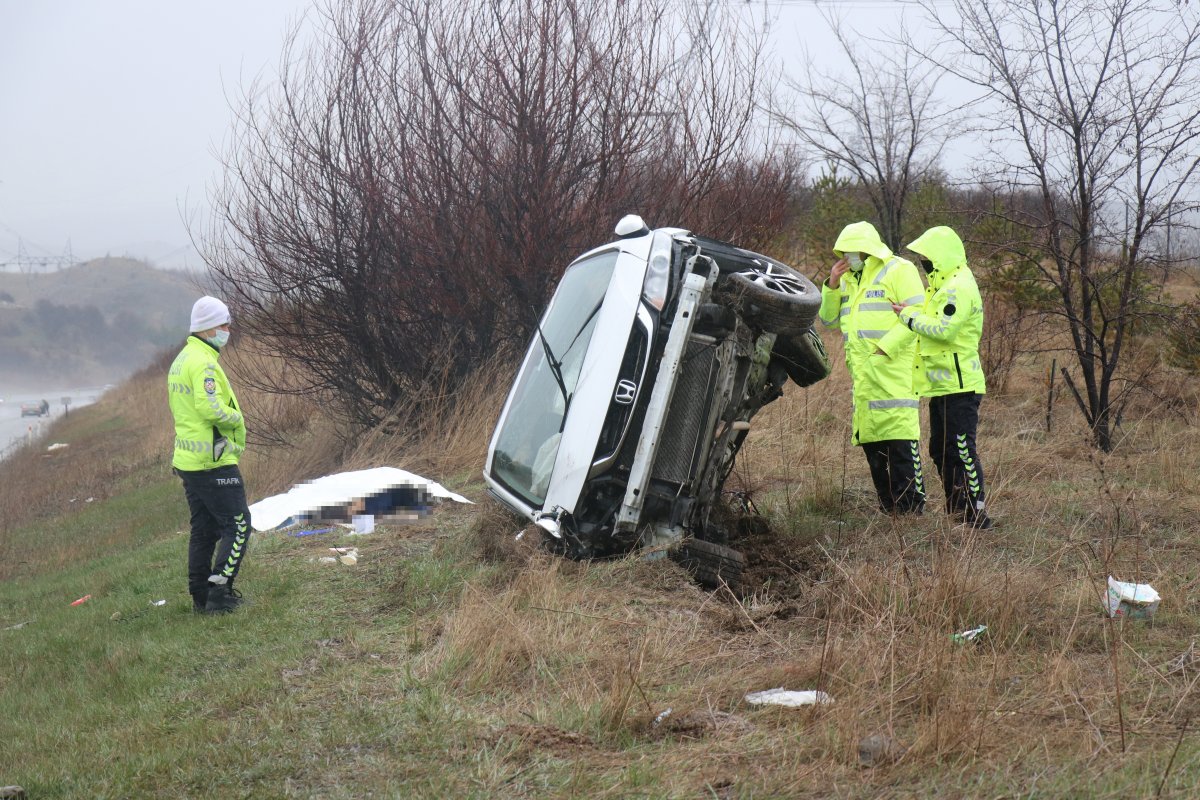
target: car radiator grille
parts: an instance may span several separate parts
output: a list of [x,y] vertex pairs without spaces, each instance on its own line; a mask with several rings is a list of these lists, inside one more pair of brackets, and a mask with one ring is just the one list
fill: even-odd
[[653,471],[653,478],[683,484],[692,478],[701,437],[708,434],[704,429],[714,391],[714,384],[717,368],[717,343],[694,340],[688,342],[666,422],[663,429]]

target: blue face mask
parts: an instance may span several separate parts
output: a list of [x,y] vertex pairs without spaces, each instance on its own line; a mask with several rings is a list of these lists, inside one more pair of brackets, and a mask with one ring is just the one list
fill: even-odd
[[224,347],[228,343],[230,336],[229,330],[222,330],[218,329],[212,338],[208,340],[213,346],[219,349]]

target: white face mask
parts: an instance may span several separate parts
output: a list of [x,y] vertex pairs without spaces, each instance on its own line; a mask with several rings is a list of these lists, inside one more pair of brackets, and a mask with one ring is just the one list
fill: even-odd
[[230,336],[230,332],[227,330],[222,330],[218,329],[212,338],[208,340],[212,345],[219,349],[223,347],[228,343]]
[[845,253],[845,260],[849,263],[851,270],[857,272],[863,269],[864,262],[860,254],[856,252]]

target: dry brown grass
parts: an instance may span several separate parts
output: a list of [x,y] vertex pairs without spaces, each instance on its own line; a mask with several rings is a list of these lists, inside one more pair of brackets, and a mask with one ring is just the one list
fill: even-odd
[[[941,776],[960,787],[969,775],[985,774],[989,786],[1029,787],[1047,778],[1050,795],[1072,794],[1079,776],[1092,773],[1126,787],[1119,770],[1151,761],[1160,772],[1183,724],[1200,709],[1195,669],[1170,675],[1164,665],[1200,634],[1195,618],[1197,516],[1200,485],[1200,432],[1151,413],[1125,422],[1121,451],[1111,456],[1095,453],[1073,407],[1059,397],[1051,431],[1045,431],[1045,365],[1028,356],[1016,365],[1008,391],[985,400],[980,436],[992,510],[1003,526],[988,534],[952,527],[938,510],[940,489],[931,473],[929,515],[897,522],[871,513],[872,494],[864,458],[849,442],[849,385],[840,364],[831,379],[809,390],[793,390],[759,416],[729,488],[747,491],[772,522],[779,552],[809,566],[791,580],[771,582],[740,602],[728,592],[703,593],[668,561],[573,565],[510,543],[515,525],[496,513],[481,516],[483,557],[503,570],[467,587],[420,660],[423,676],[447,683],[496,720],[583,735],[614,770],[629,763],[622,742],[677,741],[656,755],[679,796],[724,787],[730,795],[786,796],[810,791],[859,796],[934,793]],[[1105,576],[1153,583],[1167,599],[1155,623],[1111,624],[1099,610]],[[828,690],[837,700],[832,706],[799,711],[751,709],[741,700],[745,692],[778,686]],[[858,763],[858,742],[872,732],[894,737],[899,746],[892,762],[864,771]],[[982,623],[989,629],[977,645],[953,644],[950,634]],[[653,724],[667,707],[680,722]],[[1092,796],[1121,796],[1097,784]]]

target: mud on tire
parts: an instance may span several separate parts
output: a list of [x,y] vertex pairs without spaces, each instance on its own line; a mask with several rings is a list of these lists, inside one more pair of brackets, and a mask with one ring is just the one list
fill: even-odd
[[671,553],[671,558],[689,571],[700,585],[710,589],[719,588],[723,583],[736,593],[740,591],[745,560],[740,552],[729,547],[696,539],[688,539]]

